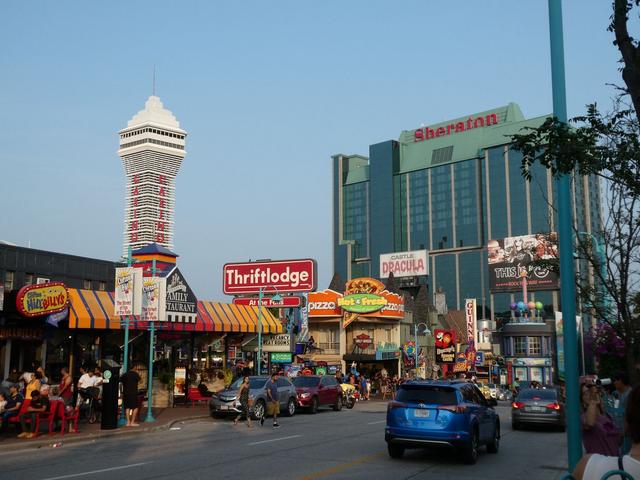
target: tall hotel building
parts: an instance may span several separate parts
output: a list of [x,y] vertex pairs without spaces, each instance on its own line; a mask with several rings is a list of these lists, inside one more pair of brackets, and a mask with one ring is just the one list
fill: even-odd
[[119,133],[120,139],[120,147],[118,153],[122,160],[127,180],[126,185],[123,256],[126,256],[129,246],[134,250],[154,242],[171,249],[173,248],[173,236],[175,197],[175,179],[185,154],[185,138],[187,133],[183,130],[173,114],[164,107],[159,97],[151,95],[146,102],[144,109],[138,112]]
[[[509,138],[524,128],[539,126],[547,117],[525,119],[519,107],[512,103],[507,106],[403,132],[398,139],[370,145],[368,156],[338,154],[333,156],[333,225],[334,271],[346,279],[363,276],[380,278],[379,259],[380,254],[427,249],[429,276],[409,280],[427,284],[431,296],[437,290],[444,292],[448,309],[463,309],[465,298],[477,298],[478,306],[487,305],[487,316],[509,317],[509,304],[522,298],[521,292],[490,293],[487,258],[487,242],[514,236],[556,231],[557,216],[552,205],[556,203],[556,186],[550,172],[538,164],[531,169],[532,182],[525,181],[521,174],[521,154],[511,148]],[[573,184],[573,207],[577,231],[596,233],[601,230],[600,192],[596,177],[575,177]],[[528,299],[543,302],[547,313],[560,310],[558,291],[532,291]]]

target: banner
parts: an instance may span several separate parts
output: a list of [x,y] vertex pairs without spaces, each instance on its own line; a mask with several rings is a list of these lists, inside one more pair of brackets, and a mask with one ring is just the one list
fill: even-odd
[[142,281],[143,277],[142,268],[126,267],[116,268],[115,279],[115,290],[114,315],[119,316],[140,315],[142,304]]
[[436,329],[434,330],[435,342],[435,349],[436,363],[454,363],[455,361],[456,350],[455,345],[455,332],[451,330]]
[[166,321],[166,278],[156,277],[147,277],[143,279],[142,295],[141,318],[142,321]]
[[465,317],[467,337],[467,344],[474,347],[477,336],[477,316],[476,299],[465,299]]
[[548,234],[524,235],[489,241],[487,248],[488,252],[489,281],[491,292],[513,292],[522,290],[522,270],[527,271],[527,289],[532,290],[552,290],[559,289],[559,276],[557,272],[536,263],[542,261],[555,262],[558,258],[558,252],[557,235],[554,231]]
[[427,250],[419,250],[417,251],[400,252],[380,255],[380,278],[388,278],[391,272],[396,278],[401,277],[423,276],[429,274],[428,263],[428,257]]
[[[564,334],[563,317],[562,312],[557,312],[556,310],[555,315],[556,348],[558,377],[562,380],[564,380],[565,374],[564,341]],[[578,331],[578,335],[580,335],[581,321],[581,317],[576,315],[576,326]]]

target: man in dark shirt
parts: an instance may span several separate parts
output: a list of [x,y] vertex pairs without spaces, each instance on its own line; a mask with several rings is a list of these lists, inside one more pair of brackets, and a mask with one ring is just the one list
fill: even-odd
[[120,377],[120,380],[123,385],[123,402],[126,413],[127,427],[136,427],[140,425],[136,422],[139,408],[138,405],[138,384],[140,380],[140,377],[137,371],[137,367],[135,366],[130,370]]
[[18,393],[18,388],[17,384],[13,384],[9,387],[10,393],[7,399],[7,403],[3,412],[0,416],[0,431],[5,431],[7,428],[9,419],[14,416],[18,415],[24,399],[22,395]]
[[49,401],[47,397],[40,394],[39,390],[34,390],[31,394],[31,401],[27,409],[27,411],[20,416],[20,421],[22,429],[22,433],[18,435],[18,438],[32,438],[36,436],[36,424],[38,415],[46,412],[49,407]]
[[273,415],[273,428],[278,428],[279,426],[277,419],[277,417],[280,412],[280,407],[278,391],[277,385],[278,375],[277,373],[272,374],[270,379],[265,386],[268,400],[267,409],[264,414],[260,420],[260,424],[263,425],[266,415]]

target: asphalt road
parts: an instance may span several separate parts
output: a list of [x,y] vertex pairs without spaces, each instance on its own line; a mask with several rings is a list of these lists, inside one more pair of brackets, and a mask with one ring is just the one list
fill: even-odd
[[454,451],[409,450],[401,461],[388,458],[384,438],[385,404],[373,403],[358,403],[354,409],[337,412],[322,410],[317,415],[298,414],[292,418],[281,418],[281,429],[273,430],[269,419],[262,428],[257,423],[251,430],[244,425],[233,426],[229,420],[208,420],[178,425],[171,430],[81,443],[70,443],[57,448],[27,448],[17,451],[0,451],[0,472],[5,479],[54,480],[85,478],[92,480],[137,479],[298,479],[420,479],[424,478],[457,479],[493,478],[527,480],[561,478],[566,460],[566,442],[564,434],[542,430],[524,431],[511,431],[508,407],[498,407],[502,425],[502,443],[498,455],[482,453],[477,464],[473,466],[462,465]]

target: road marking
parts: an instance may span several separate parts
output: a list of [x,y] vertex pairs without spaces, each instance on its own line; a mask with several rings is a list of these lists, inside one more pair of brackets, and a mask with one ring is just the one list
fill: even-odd
[[369,422],[368,421],[367,425],[372,425],[384,423],[386,422],[386,419],[384,420]]
[[333,467],[306,475],[298,478],[298,480],[314,480],[325,477],[328,477],[349,469],[355,466],[366,463],[370,461],[386,455],[386,452],[380,452],[373,454],[362,457],[349,462],[340,464]]
[[250,446],[257,445],[267,443],[274,442],[291,439],[295,438],[302,437],[302,435],[293,435],[291,436],[283,437],[272,439],[255,442],[253,442],[246,445]]
[[58,480],[77,477],[94,474],[124,469],[131,468],[148,464],[153,462],[143,462],[139,463],[120,466],[102,469],[73,474],[66,475],[53,477],[49,477],[42,480]]

